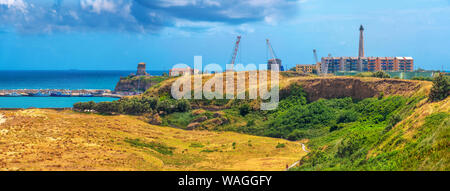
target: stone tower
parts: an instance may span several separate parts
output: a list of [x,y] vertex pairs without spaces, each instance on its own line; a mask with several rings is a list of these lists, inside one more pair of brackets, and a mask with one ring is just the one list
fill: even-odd
[[363,33],[364,29],[362,25],[361,25],[359,30],[360,30],[359,48],[359,52],[358,57],[364,57],[364,42]]
[[146,71],[146,64],[142,62],[138,64],[137,72],[136,75],[139,76],[146,76],[148,75]]

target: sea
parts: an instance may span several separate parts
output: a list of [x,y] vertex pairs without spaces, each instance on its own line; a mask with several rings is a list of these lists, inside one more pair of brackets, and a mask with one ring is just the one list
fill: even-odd
[[[121,76],[126,76],[137,71],[106,71],[98,70],[94,71],[90,70],[63,70],[59,71],[55,70],[49,71],[39,70],[33,71],[29,70],[23,71],[14,70],[8,71],[4,70],[0,70],[0,89],[66,89],[70,90],[83,89],[107,89],[114,90],[115,86],[119,80]],[[0,97],[0,108],[61,108],[72,107],[74,103],[79,102],[96,101],[94,102],[110,101],[117,100],[117,98],[101,97]],[[151,75],[162,75],[165,71],[146,71]]]

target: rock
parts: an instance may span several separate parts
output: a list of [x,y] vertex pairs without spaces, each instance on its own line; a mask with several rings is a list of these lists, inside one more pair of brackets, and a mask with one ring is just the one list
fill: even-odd
[[213,114],[213,117],[216,118],[222,117],[222,114],[217,112]]
[[202,122],[207,120],[208,118],[206,116],[203,116],[199,117],[193,120],[192,122]]
[[192,122],[194,123],[190,123],[186,128],[188,130],[192,130],[196,128],[201,126],[200,123],[196,122]]

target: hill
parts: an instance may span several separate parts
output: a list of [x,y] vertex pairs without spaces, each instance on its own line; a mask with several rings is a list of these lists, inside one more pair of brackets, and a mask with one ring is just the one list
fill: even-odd
[[[195,110],[184,114],[178,113],[164,116],[164,124],[182,128],[186,128],[195,124],[195,128],[202,129],[234,131],[251,134],[296,140],[306,143],[312,152],[302,159],[299,167],[293,170],[449,170],[449,119],[450,114],[449,98],[439,102],[432,103],[426,98],[433,83],[424,81],[373,78],[369,77],[289,77],[282,75],[280,79],[281,100],[279,106],[275,111],[263,112],[259,111],[254,100],[237,101],[233,100],[192,101],[193,105],[201,110]],[[151,89],[145,93],[151,96],[167,95],[171,81],[166,81],[156,88]],[[251,107],[247,114],[240,114],[242,106],[247,104]],[[219,120],[210,116],[215,112],[220,112],[224,117]],[[256,87],[250,87],[246,85],[246,91]],[[207,75],[206,80],[214,77]],[[205,114],[196,115],[200,112]]]
[[[0,170],[284,170],[286,164],[291,164],[305,154],[298,143],[274,138],[260,137],[230,132],[189,131],[167,127],[151,125],[141,120],[136,116],[119,115],[115,116],[106,116],[95,114],[85,114],[69,111],[60,111],[41,109],[29,109],[27,110],[16,110],[0,111],[6,120],[0,127]],[[283,144],[282,148],[276,145]]]
[[[166,79],[152,86],[143,95],[126,97],[118,101],[95,103],[76,103],[73,108],[80,112],[43,110],[0,111],[4,115],[0,140],[2,151],[0,163],[3,169],[43,169],[47,170],[72,169],[100,170],[104,169],[121,170],[283,170],[286,164],[291,164],[302,156],[298,166],[290,170],[449,170],[449,98],[436,102],[430,102],[427,98],[433,83],[426,81],[404,80],[367,77],[328,77],[298,76],[283,72],[280,76],[280,102],[275,110],[260,110],[261,99],[221,99],[175,100],[170,93],[172,84],[175,80],[188,78],[184,77]],[[247,79],[245,89],[237,93],[246,93],[260,85],[250,84]],[[201,75],[203,85],[210,79],[224,74]],[[304,153],[299,143],[305,143],[310,153]],[[245,79],[252,78],[245,72]]]

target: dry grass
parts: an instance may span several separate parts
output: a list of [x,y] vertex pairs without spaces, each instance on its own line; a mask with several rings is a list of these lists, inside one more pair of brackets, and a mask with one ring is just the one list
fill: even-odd
[[[228,132],[188,131],[166,127],[154,126],[139,120],[132,116],[104,116],[93,114],[82,114],[69,111],[60,111],[36,109],[31,110],[11,111],[0,111],[7,120],[0,127],[0,170],[284,170],[285,166],[294,162],[305,155],[298,143],[279,139],[260,137]],[[138,140],[143,143],[159,143],[174,148],[172,155],[162,154],[150,148],[136,146],[124,141],[127,139]],[[285,148],[275,148],[278,143],[286,144]],[[193,143],[202,145],[204,147],[192,147]]]

